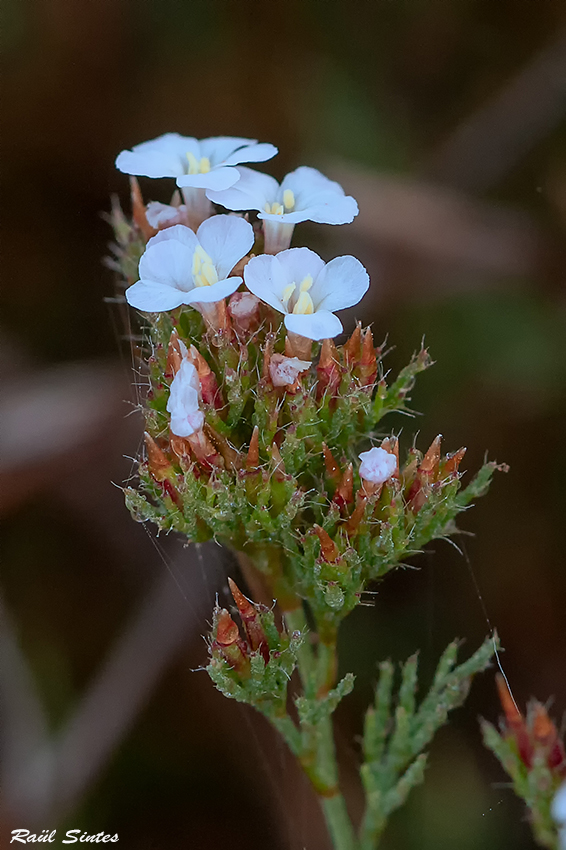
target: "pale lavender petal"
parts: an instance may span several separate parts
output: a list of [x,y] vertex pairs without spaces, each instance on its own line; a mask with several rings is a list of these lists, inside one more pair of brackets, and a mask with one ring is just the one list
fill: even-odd
[[194,137],[183,137],[176,133],[169,133],[135,146],[132,150],[121,152],[116,161],[116,167],[125,173],[155,178],[182,175],[187,169],[186,153],[190,151],[199,158],[199,143]]
[[220,204],[230,210],[264,210],[266,203],[272,204],[276,199],[279,185],[273,177],[242,166],[237,169],[240,176],[238,181],[230,188],[221,192],[210,190],[206,193],[208,198],[215,203]]
[[173,287],[164,284],[148,281],[139,281],[126,289],[125,294],[126,300],[131,306],[136,308],[145,312],[160,312],[174,309],[184,303],[185,293]]
[[349,307],[358,303],[369,289],[369,276],[361,262],[352,256],[343,256],[334,259],[325,266],[309,292],[318,311],[320,309],[333,311]]
[[290,282],[276,256],[264,254],[253,258],[247,263],[244,269],[244,280],[247,288],[261,300],[281,312],[286,312],[281,300],[283,291]]
[[175,241],[185,245],[193,253],[198,245],[198,240],[195,234],[190,228],[185,225],[175,225],[159,232],[149,240],[146,247],[146,251],[155,245],[164,242]]
[[226,277],[238,262],[251,251],[254,243],[254,234],[252,226],[243,218],[233,215],[215,215],[204,221],[197,230],[197,237],[204,250],[209,254],[220,278]]
[[212,167],[222,163],[234,152],[242,147],[256,144],[258,140],[236,137],[210,137],[200,142],[201,152],[201,156],[209,157]]
[[332,313],[325,310],[318,310],[312,314],[295,314],[289,313],[285,315],[284,321],[286,328],[290,331],[313,340],[321,340],[327,338],[333,338],[342,332],[343,328],[341,321]]
[[323,272],[325,265],[320,256],[313,251],[305,247],[290,248],[280,252],[276,255],[278,260],[283,268],[288,283],[292,282],[297,284],[297,289],[306,276],[310,275],[315,282],[319,275]]
[[179,187],[190,187],[220,191],[228,188],[235,184],[239,179],[239,175],[236,168],[221,165],[206,173],[190,174],[185,174],[178,177],[176,182]]
[[196,287],[188,294],[183,295],[183,303],[189,305],[195,305],[201,303],[213,303],[221,300],[233,294],[242,283],[242,278],[237,276],[234,276],[221,280],[210,286]]
[[[192,276],[193,250],[176,240],[165,240],[160,242],[155,242],[147,248],[140,260],[139,268],[140,280],[145,281],[150,281],[174,287],[182,292],[190,291],[194,285]],[[167,229],[160,233],[166,233]]]
[[225,164],[236,165],[243,162],[262,162],[270,159],[278,153],[278,149],[274,145],[267,143],[261,143],[244,147],[234,153],[225,159]]

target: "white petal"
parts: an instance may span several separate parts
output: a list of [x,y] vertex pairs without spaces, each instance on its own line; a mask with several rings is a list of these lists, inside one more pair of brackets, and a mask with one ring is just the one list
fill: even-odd
[[179,290],[167,285],[149,281],[139,281],[126,289],[125,294],[126,300],[131,306],[136,308],[145,312],[160,312],[174,309],[184,303],[185,294]]
[[293,225],[308,220],[312,220],[309,211],[297,210],[289,213],[275,214],[258,211],[258,218],[264,220],[271,221],[277,223]]
[[238,181],[230,188],[221,192],[216,192],[212,190],[207,190],[207,197],[212,201],[232,210],[264,210],[267,203],[271,204],[276,200],[279,184],[273,177],[242,166],[237,169],[240,176]]
[[327,338],[333,338],[342,332],[343,328],[341,321],[332,313],[325,310],[321,310],[311,314],[286,314],[284,321],[286,328],[290,331],[313,340],[321,340]]
[[250,252],[254,242],[254,234],[252,226],[243,218],[233,215],[215,215],[204,221],[197,230],[197,237],[204,250],[209,254],[216,268],[219,278],[226,278],[237,263]]
[[359,211],[358,205],[354,198],[350,196],[325,198],[321,196],[318,203],[308,207],[309,215],[309,220],[319,223],[332,224],[338,225],[341,224],[351,223]]
[[322,193],[332,193],[338,196],[344,196],[344,192],[341,186],[336,182],[332,181],[316,169],[305,166],[301,166],[294,171],[287,174],[282,183],[282,191],[288,189],[292,190],[296,198],[299,197],[304,201],[306,205]]
[[211,137],[202,140],[200,144],[201,150],[201,156],[208,157],[213,167],[222,163],[235,151],[245,146],[256,144],[258,140],[236,137]]
[[116,158],[116,167],[125,173],[154,178],[172,176],[177,176],[183,174],[187,167],[186,154],[189,150],[198,157],[199,153],[199,144],[197,140],[191,137],[184,137],[174,133],[169,133],[152,140],[137,145],[130,151],[124,151]]
[[327,264],[315,281],[310,293],[316,308],[333,311],[355,305],[360,301],[369,288],[369,276],[363,265],[354,256],[342,256],[334,259]]
[[[174,239],[157,242],[153,241],[152,245],[148,245],[140,260],[139,271],[141,281],[155,282],[174,287],[183,293],[191,290],[194,285],[192,275],[193,251],[184,244]],[[166,233],[169,229],[161,232]]]
[[187,247],[193,253],[198,245],[198,241],[194,232],[188,227],[184,225],[176,225],[161,231],[151,238],[146,245],[146,250],[161,242],[175,241],[180,243]]
[[274,145],[267,143],[261,143],[252,145],[242,148],[225,159],[226,164],[235,165],[244,162],[262,162],[270,159],[278,153],[278,149]]
[[558,790],[552,802],[551,810],[554,820],[561,825],[566,825],[566,782],[564,782]]
[[279,261],[277,256],[263,254],[251,259],[244,268],[244,280],[247,287],[254,295],[280,312],[286,312],[281,300],[282,294],[289,281]]
[[327,178],[317,170],[309,167],[300,167],[286,176],[283,181],[281,188],[282,192],[289,188],[294,193],[296,211],[302,211],[305,215],[304,220],[312,220],[320,223],[337,224],[350,223],[359,211],[355,199],[350,196],[345,196],[343,189],[339,184]]
[[172,382],[170,389],[170,394],[167,404],[167,410],[171,415],[171,429],[174,434],[184,437],[189,436],[201,427],[204,422],[204,415],[199,409],[199,384],[197,372],[193,364],[187,360],[183,360]]
[[177,178],[177,185],[180,187],[189,187],[216,190],[214,191],[220,191],[228,188],[238,181],[239,175],[236,168],[221,165],[206,173],[190,174],[185,174]]
[[[287,283],[295,282],[298,288],[301,282],[310,274],[315,282],[318,276],[323,272],[325,264],[318,254],[311,250],[305,247],[287,249],[280,252],[276,255],[278,260],[283,268],[287,279]],[[314,286],[308,291],[312,293]]]
[[188,295],[184,295],[183,303],[189,305],[193,305],[201,303],[213,303],[221,300],[229,296],[235,292],[242,283],[242,277],[234,276],[219,281],[211,286],[195,287]]

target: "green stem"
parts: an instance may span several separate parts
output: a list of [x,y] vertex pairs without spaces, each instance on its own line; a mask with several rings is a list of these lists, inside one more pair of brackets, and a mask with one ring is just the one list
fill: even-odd
[[321,798],[322,806],[328,828],[336,850],[356,850],[357,844],[345,803],[343,796],[338,793],[331,797]]

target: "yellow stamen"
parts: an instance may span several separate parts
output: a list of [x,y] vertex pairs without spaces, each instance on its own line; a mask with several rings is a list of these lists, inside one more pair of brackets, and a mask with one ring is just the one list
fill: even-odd
[[307,275],[303,280],[300,285],[300,293],[307,292],[312,287],[313,283],[313,279],[311,275]]
[[282,293],[281,299],[284,307],[287,307],[288,302],[291,297],[296,289],[296,283],[292,283],[285,287]]
[[210,161],[208,157],[202,157],[199,161],[193,153],[189,151],[185,154],[189,164],[188,174],[208,173],[211,169]]
[[193,256],[192,273],[195,286],[200,287],[212,285],[218,281],[217,273],[211,258],[200,245],[195,250]]
[[295,197],[293,191],[288,189],[283,192],[283,202],[285,210],[289,211],[293,209],[295,205]]
[[314,304],[310,295],[306,291],[302,291],[293,309],[293,314],[314,314]]

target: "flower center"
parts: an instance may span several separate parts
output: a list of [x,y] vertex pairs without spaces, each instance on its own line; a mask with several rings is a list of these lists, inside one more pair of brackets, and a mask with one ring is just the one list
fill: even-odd
[[266,203],[264,207],[264,211],[269,214],[276,215],[282,215],[293,210],[295,205],[295,197],[292,190],[286,189],[283,194],[283,204],[278,202]]
[[307,275],[302,281],[298,289],[298,297],[293,298],[297,289],[297,284],[293,282],[284,288],[281,298],[282,303],[287,312],[291,312],[294,314],[310,314],[314,313],[314,304],[308,291],[313,286],[313,279],[311,275]]
[[200,245],[195,250],[193,257],[193,261],[192,274],[195,287],[199,287],[210,286],[218,282],[218,276],[211,258]]
[[188,172],[190,174],[208,173],[211,168],[209,157],[203,157],[198,160],[192,152],[187,152],[186,156],[189,165]]

